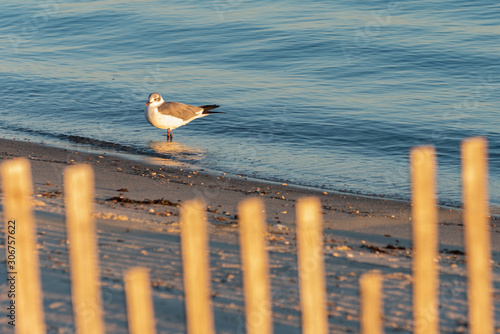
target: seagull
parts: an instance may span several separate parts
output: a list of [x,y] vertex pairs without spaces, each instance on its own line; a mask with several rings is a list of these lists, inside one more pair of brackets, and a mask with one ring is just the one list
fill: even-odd
[[145,117],[152,126],[162,129],[167,129],[167,139],[172,140],[173,136],[172,130],[184,125],[197,118],[203,117],[213,113],[225,113],[223,112],[215,112],[210,110],[220,107],[217,105],[210,105],[196,106],[175,102],[166,102],[159,93],[154,92],[149,95],[148,101],[145,105]]

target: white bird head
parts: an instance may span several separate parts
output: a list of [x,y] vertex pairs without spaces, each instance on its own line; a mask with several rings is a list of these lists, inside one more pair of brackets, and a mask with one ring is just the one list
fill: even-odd
[[154,104],[159,104],[163,102],[163,99],[159,93],[154,92],[149,95],[148,101],[145,105],[147,106],[151,104],[156,105]]

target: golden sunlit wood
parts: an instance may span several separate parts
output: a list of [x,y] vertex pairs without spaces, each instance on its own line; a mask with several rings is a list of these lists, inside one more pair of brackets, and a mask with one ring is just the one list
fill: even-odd
[[187,325],[188,333],[193,334],[209,334],[214,333],[214,325],[210,294],[210,273],[207,228],[204,213],[206,209],[205,205],[199,200],[186,201],[181,208],[180,216],[181,234],[181,243],[183,263],[184,288],[185,294]]
[[305,334],[327,334],[328,328],[325,294],[326,294],[324,271],[323,252],[323,231],[320,201],[316,198],[310,197],[299,200],[296,205],[297,227],[298,265],[299,270],[300,296],[302,315],[302,332]]
[[249,334],[268,334],[273,332],[272,324],[268,271],[268,265],[265,237],[265,224],[264,205],[261,199],[253,198],[244,201],[240,203],[238,213],[240,220],[240,244],[241,258],[243,270],[245,299],[246,319],[246,332]]
[[[38,255],[36,244],[36,227],[31,206],[32,198],[32,186],[30,164],[26,159],[14,159],[1,164],[1,175],[4,199],[3,203],[5,226],[5,242],[7,265],[7,276],[9,285],[14,283],[15,298],[10,300],[15,300],[15,332],[25,334],[38,334],[45,333],[45,327]],[[8,321],[12,320],[7,316]],[[7,310],[7,315],[11,311]]]
[[438,279],[438,267],[436,262],[438,245],[437,232],[436,179],[436,170],[435,151],[433,147],[417,147],[412,150],[410,158],[411,165],[412,195],[413,257],[413,300],[414,334],[437,334],[439,330],[439,316],[437,296],[439,284]]
[[377,271],[373,271],[362,275],[360,279],[360,295],[361,299],[360,303],[361,307],[360,311],[361,319],[361,334],[383,334],[382,325],[383,308],[382,305],[382,275]]
[[73,310],[75,315],[75,325],[77,334],[99,334],[104,333],[100,292],[100,276],[98,264],[97,241],[95,230],[95,223],[92,217],[93,208],[94,180],[93,171],[89,165],[78,165],[66,168],[64,174],[64,184],[67,230],[69,245],[69,253],[71,273]]
[[155,334],[155,329],[154,311],[152,299],[149,276],[149,272],[146,268],[138,267],[134,267],[126,272],[124,277],[125,285],[127,310],[127,314],[130,334]]
[[489,334],[493,332],[492,283],[491,279],[489,219],[488,188],[487,143],[485,139],[478,137],[474,137],[464,141],[462,145],[462,171],[465,241],[466,258],[468,278],[469,324],[470,334]]

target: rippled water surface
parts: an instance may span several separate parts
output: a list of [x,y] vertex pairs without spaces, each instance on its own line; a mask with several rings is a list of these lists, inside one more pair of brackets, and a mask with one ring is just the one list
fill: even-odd
[[[500,104],[500,6],[497,1],[313,1],[127,1],[123,0],[93,1],[7,1],[0,3],[0,130],[4,138],[18,137],[62,145],[87,144],[98,150],[115,149],[142,156],[160,156],[226,172],[335,190],[341,190],[409,199],[408,156],[410,148],[417,145],[434,145],[438,152],[439,174],[439,198],[442,203],[457,204],[460,200],[460,143],[466,136],[485,135],[489,140],[491,201],[495,207],[500,206],[500,133],[498,112]],[[166,131],[151,127],[144,119],[143,110],[148,94],[159,91],[165,99],[199,105],[217,103],[225,113],[200,119],[174,131],[174,143],[166,142]]]

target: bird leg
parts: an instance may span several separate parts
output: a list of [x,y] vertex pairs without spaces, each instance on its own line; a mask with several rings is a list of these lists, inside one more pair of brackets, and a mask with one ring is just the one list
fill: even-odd
[[167,141],[170,140],[170,142],[173,138],[173,134],[171,129],[169,127],[167,130]]

